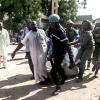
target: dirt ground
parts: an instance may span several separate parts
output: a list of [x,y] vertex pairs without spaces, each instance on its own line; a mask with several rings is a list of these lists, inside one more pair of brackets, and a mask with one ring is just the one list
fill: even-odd
[[[95,79],[93,77],[93,73],[90,67],[90,70],[86,70],[84,74],[84,81],[80,83],[77,83],[75,82],[76,78],[67,80],[65,84],[63,85],[62,86],[62,91],[59,95],[55,96],[51,96],[51,94],[54,89],[54,85],[42,86],[36,84],[34,80],[30,80],[32,74],[27,63],[27,59],[23,59],[25,58],[25,54],[24,49],[26,48],[22,48],[17,54],[14,59],[15,60],[12,60],[10,55],[12,51],[13,51],[16,46],[17,45],[11,45],[9,49],[8,65],[6,69],[2,68],[0,68],[0,100],[100,100],[100,77],[99,77]],[[100,72],[99,75],[97,76],[100,76]]]

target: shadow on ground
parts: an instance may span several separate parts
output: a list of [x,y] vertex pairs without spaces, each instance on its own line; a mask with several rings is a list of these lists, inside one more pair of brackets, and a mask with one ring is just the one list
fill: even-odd
[[15,58],[13,59],[9,59],[8,62],[12,61],[23,60],[26,58]]
[[[52,85],[45,86],[41,86],[37,84],[32,84],[34,85],[27,85],[15,87],[9,88],[1,88],[0,90],[1,94],[3,91],[7,91],[8,94],[2,95],[0,95],[0,98],[9,97],[5,99],[1,99],[4,100],[16,100],[20,98],[28,95],[29,93],[34,92],[32,96],[28,97],[24,98],[26,99],[20,99],[23,100],[46,100],[46,99],[51,97],[51,93],[53,92],[54,88],[54,86]],[[66,82],[62,87],[62,91],[72,90],[70,91],[72,91],[84,88],[86,88],[85,82],[86,83],[87,83],[93,80],[94,78],[89,76],[92,74],[88,74],[88,75],[84,77],[84,81],[80,83],[76,83],[75,80],[76,79],[72,79],[67,81]],[[1,81],[0,83],[0,87],[3,87],[9,85],[17,84],[28,81],[29,80],[29,76],[31,75],[19,75],[15,76],[8,78],[8,80]],[[75,87],[75,89],[72,89],[72,87]]]
[[17,65],[28,64],[28,61],[25,61],[21,62],[15,65]]
[[7,86],[19,84],[24,82],[29,81],[32,76],[33,75],[26,75],[21,74],[14,76],[10,77],[9,76],[7,80],[0,81],[0,88],[5,87],[3,86]]

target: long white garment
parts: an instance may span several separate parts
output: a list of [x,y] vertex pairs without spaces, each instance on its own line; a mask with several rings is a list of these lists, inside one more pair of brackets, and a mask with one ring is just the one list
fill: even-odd
[[25,43],[26,45],[28,40],[29,43],[30,53],[32,60],[32,61],[34,65],[34,75],[36,82],[40,81],[44,81],[44,76],[46,79],[47,75],[47,69],[45,65],[46,63],[46,58],[47,50],[46,37],[45,33],[42,29],[38,29],[38,30],[39,31],[35,32],[30,31],[21,42],[22,43],[25,45]]
[[10,43],[9,35],[7,30],[3,28],[0,32],[0,56],[2,56],[7,57],[8,49],[8,47]]

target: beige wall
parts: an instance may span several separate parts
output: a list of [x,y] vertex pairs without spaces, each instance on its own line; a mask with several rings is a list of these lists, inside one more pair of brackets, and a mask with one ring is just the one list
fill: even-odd
[[57,14],[58,12],[58,0],[52,0],[52,14],[55,14],[53,13]]

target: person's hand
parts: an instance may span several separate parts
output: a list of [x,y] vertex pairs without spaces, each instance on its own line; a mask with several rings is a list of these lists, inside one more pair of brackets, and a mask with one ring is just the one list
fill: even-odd
[[70,63],[70,64],[69,68],[72,69],[75,67],[75,63]]
[[79,42],[78,44],[75,44],[74,46],[75,48],[79,48],[80,46]]
[[11,55],[12,59],[13,59],[16,53],[14,51]]
[[51,56],[47,55],[47,60],[50,61],[50,57]]

